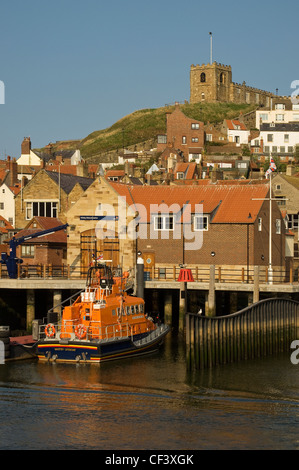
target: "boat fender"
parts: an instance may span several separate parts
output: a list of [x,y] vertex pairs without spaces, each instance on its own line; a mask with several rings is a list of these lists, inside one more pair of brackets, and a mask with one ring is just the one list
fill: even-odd
[[45,331],[46,336],[50,338],[54,337],[56,332],[54,324],[51,324],[51,323],[47,325],[46,324]]
[[76,326],[75,330],[75,334],[78,339],[82,339],[85,338],[87,330],[85,326],[85,325],[80,324]]

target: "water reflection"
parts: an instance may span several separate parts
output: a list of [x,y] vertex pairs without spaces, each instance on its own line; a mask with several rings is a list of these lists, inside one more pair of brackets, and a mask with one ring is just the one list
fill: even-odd
[[184,342],[179,334],[173,332],[167,339],[160,352],[145,357],[119,361],[98,365],[79,365],[49,364],[34,362],[9,363],[0,367],[0,448],[21,449],[25,448],[42,449],[236,449],[297,449],[296,432],[298,425],[299,384],[298,368],[292,365],[286,355],[235,364],[230,364],[210,370],[189,372],[186,367]]

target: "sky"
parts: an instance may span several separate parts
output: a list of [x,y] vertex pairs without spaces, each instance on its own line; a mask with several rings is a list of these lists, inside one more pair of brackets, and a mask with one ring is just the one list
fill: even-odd
[[291,96],[291,83],[299,78],[298,41],[298,28],[299,4],[294,1],[274,2],[268,0],[244,2],[229,0],[224,1],[178,0],[114,0],[110,1],[96,0],[12,0],[1,3],[0,14],[0,160],[9,155],[19,159],[23,137],[31,137],[32,148],[39,148],[57,140],[82,139],[93,131],[107,128],[123,117],[139,109],[156,108],[179,101],[190,100],[189,74],[191,65],[210,63],[210,31],[213,35],[213,61],[232,66],[233,81],[276,93],[277,87],[280,95]]

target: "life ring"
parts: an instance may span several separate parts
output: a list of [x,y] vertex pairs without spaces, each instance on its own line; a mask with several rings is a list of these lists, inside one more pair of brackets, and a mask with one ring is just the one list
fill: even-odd
[[46,325],[45,329],[45,333],[47,337],[51,338],[55,336],[56,332],[54,324],[53,324],[49,323],[51,324]]
[[87,331],[85,325],[80,324],[76,326],[75,330],[75,334],[78,339],[82,339],[85,338]]

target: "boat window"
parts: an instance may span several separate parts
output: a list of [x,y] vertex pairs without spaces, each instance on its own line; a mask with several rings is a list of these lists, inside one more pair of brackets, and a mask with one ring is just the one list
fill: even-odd
[[126,308],[127,315],[130,315],[130,308],[128,305]]
[[135,305],[135,313],[139,313],[139,306],[137,305]]
[[144,311],[144,306],[145,305],[141,304],[139,306],[140,313],[143,313]]
[[131,308],[131,313],[134,314],[135,312],[134,305],[132,305]]
[[113,308],[112,310],[112,315],[115,316],[116,314],[116,312]]

